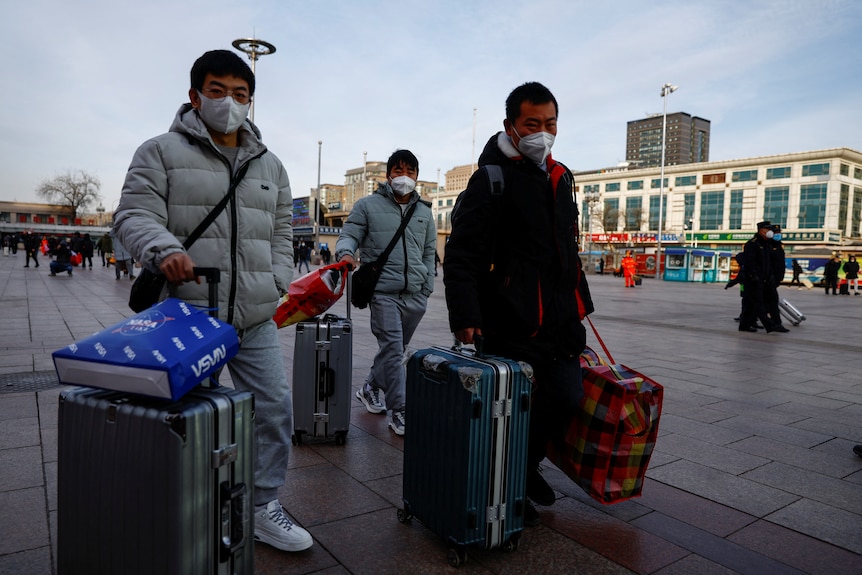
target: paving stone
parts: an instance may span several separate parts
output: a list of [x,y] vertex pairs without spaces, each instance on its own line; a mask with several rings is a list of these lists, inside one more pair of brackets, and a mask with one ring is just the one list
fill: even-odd
[[862,517],[854,513],[840,509],[809,499],[801,499],[792,504],[764,517],[764,519],[833,544],[858,554],[862,555],[862,537],[859,536],[862,531]]

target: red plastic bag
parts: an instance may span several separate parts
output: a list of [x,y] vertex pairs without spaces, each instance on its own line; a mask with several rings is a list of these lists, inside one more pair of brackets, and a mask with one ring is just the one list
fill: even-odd
[[83,257],[81,253],[73,252],[72,253],[70,260],[71,265],[76,266],[81,265],[83,261]]
[[315,270],[295,280],[290,284],[288,293],[281,298],[275,314],[273,318],[279,328],[285,327],[316,316],[326,311],[343,295],[346,286],[348,266],[345,262],[338,262]]

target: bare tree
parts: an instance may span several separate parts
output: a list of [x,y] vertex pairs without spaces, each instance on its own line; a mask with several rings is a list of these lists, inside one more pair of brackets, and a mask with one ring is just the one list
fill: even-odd
[[611,208],[605,208],[601,214],[601,221],[603,229],[606,233],[613,233],[617,231],[619,219],[621,215],[621,211],[619,209]]
[[98,178],[82,170],[72,171],[71,170],[50,180],[43,181],[36,190],[37,195],[52,203],[72,208],[72,217],[76,218],[80,210],[85,209],[92,204],[101,201],[100,189],[101,185]]

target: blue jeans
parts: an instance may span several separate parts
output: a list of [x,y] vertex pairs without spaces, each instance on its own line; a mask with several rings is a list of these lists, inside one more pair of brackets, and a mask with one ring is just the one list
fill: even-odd
[[293,426],[292,419],[292,398],[276,326],[273,320],[269,320],[240,332],[240,350],[227,366],[236,389],[253,392],[255,399],[255,506],[263,505],[277,498],[279,488],[284,484],[287,471]]
[[50,270],[52,274],[64,272],[72,272],[72,264],[65,264],[55,261],[51,261],[49,265],[50,265]]

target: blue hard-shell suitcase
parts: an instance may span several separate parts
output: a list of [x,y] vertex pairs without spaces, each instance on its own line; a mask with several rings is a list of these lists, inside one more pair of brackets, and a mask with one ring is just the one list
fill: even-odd
[[438,347],[417,351],[407,363],[406,416],[410,429],[404,436],[403,509],[398,510],[398,521],[405,522],[414,517],[449,543],[448,560],[455,567],[466,561],[466,546],[500,547],[508,551],[515,550],[523,527],[525,504],[525,483],[532,369],[524,363]]

